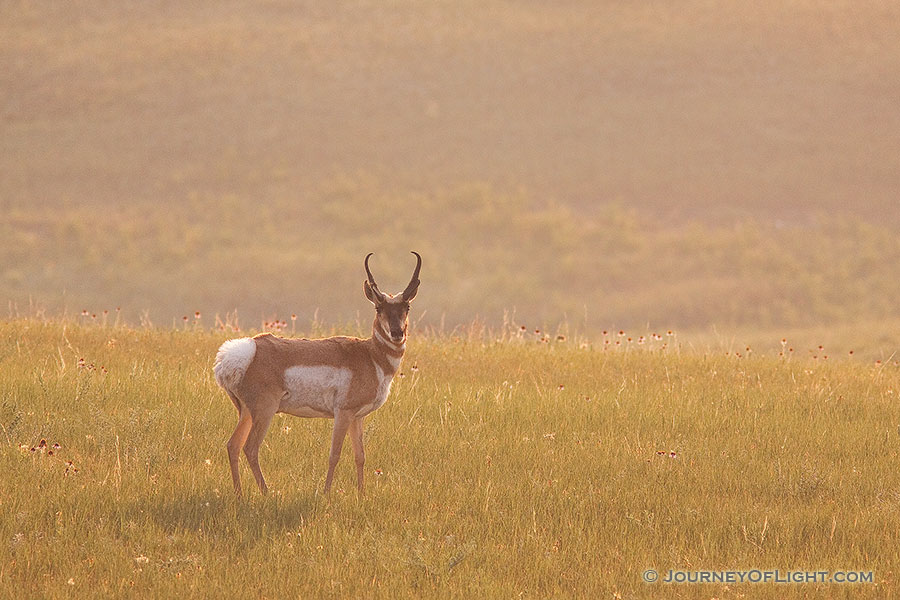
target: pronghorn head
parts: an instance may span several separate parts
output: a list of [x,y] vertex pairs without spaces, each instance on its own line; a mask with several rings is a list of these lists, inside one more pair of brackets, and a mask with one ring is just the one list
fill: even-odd
[[417,263],[411,279],[405,290],[400,295],[393,295],[382,293],[378,287],[368,265],[369,257],[374,253],[369,253],[365,259],[365,268],[367,275],[367,279],[364,283],[364,289],[366,296],[374,305],[376,309],[376,333],[378,328],[395,344],[403,344],[406,339],[409,309],[409,303],[415,298],[420,281],[418,277],[422,262],[420,255],[415,252],[411,252],[417,257]]

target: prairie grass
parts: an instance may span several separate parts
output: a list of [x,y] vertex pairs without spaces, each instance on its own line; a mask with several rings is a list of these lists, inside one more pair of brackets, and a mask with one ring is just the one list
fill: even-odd
[[[606,352],[601,345],[521,337],[414,335],[388,404],[366,420],[368,495],[358,498],[347,448],[330,498],[321,495],[331,422],[278,416],[273,423],[260,458],[273,493],[262,498],[242,463],[247,498],[234,498],[223,444],[237,421],[235,411],[211,377],[212,357],[226,334],[219,332],[88,326],[67,322],[22,319],[0,323],[0,512],[0,594],[4,597],[386,597],[798,598],[815,597],[887,598],[897,592],[894,570],[900,562],[899,371],[895,362],[781,358],[771,352],[743,358],[678,345]],[[647,570],[758,569],[874,571],[873,584],[645,584],[640,577]]]

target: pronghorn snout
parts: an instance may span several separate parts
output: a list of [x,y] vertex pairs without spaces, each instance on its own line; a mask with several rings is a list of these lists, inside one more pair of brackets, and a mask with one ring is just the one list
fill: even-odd
[[403,330],[395,330],[392,328],[390,333],[392,341],[399,342],[403,341],[404,335]]

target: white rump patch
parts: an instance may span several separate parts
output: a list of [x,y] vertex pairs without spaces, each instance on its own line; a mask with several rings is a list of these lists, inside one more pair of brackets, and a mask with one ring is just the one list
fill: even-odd
[[227,390],[232,390],[239,384],[255,356],[256,348],[256,342],[251,338],[240,338],[226,341],[220,347],[217,353],[213,369],[216,381],[219,385]]
[[317,366],[293,366],[285,370],[284,379],[286,394],[279,407],[279,411],[301,417],[334,417],[335,405],[340,405],[346,402],[353,374],[349,368],[319,365]]

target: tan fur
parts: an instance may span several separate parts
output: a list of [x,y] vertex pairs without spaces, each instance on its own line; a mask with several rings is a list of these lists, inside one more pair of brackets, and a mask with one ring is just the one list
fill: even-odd
[[239,454],[243,450],[260,490],[265,494],[267,487],[258,462],[259,449],[274,415],[279,412],[308,417],[313,416],[331,418],[335,421],[324,491],[329,492],[346,433],[350,433],[357,470],[357,485],[361,494],[364,488],[363,418],[386,402],[392,379],[398,369],[405,350],[409,305],[418,287],[418,266],[406,292],[396,297],[378,292],[373,279],[363,287],[376,308],[372,338],[364,339],[341,336],[317,340],[281,338],[267,333],[227,342],[219,349],[214,369],[217,381],[226,391],[239,412],[239,421],[227,445],[235,492],[240,496]]
[[353,374],[347,402],[340,406],[336,406],[335,410],[355,410],[372,400],[380,383],[376,376],[375,364],[378,364],[386,375],[393,376],[396,372],[388,359],[388,355],[402,357],[403,352],[385,348],[373,339],[363,339],[347,337],[335,337],[315,340],[303,339],[285,339],[265,332],[253,338],[257,345],[256,356],[234,391],[239,398],[276,397],[280,400],[287,391],[284,384],[284,373],[291,366],[339,366],[349,368]]

